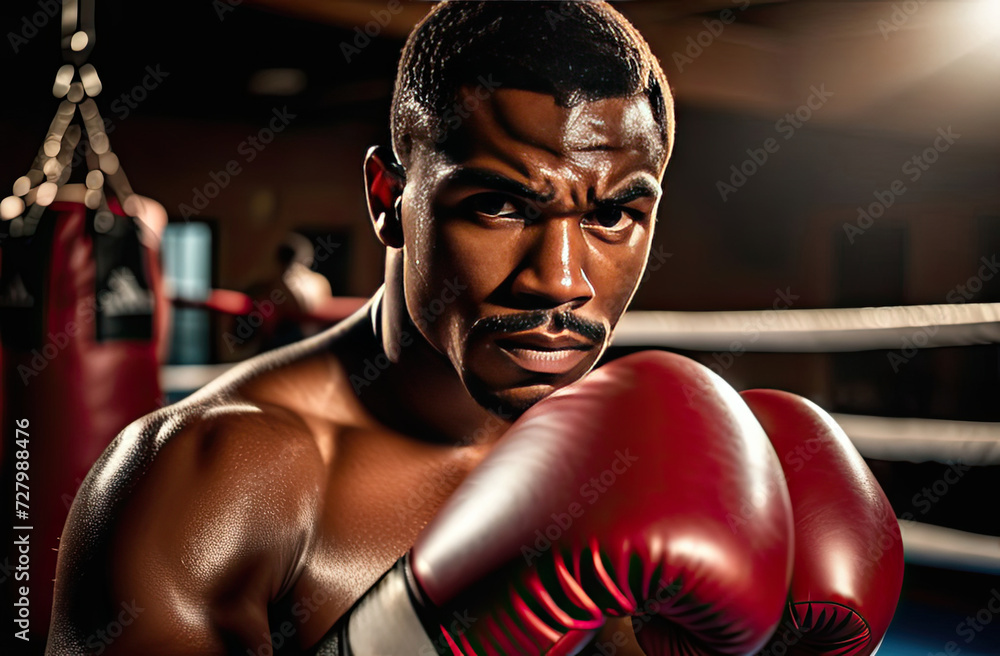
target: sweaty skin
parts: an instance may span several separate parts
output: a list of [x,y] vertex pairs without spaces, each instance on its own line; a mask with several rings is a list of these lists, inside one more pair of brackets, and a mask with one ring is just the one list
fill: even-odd
[[[452,491],[487,454],[520,412],[553,391],[583,376],[596,363],[641,279],[650,245],[667,153],[645,97],[605,99],[562,109],[548,95],[503,88],[495,93],[451,136],[464,152],[415,144],[403,180],[385,150],[372,149],[365,162],[368,201],[375,230],[387,247],[385,285],[359,313],[315,338],[254,358],[189,398],[132,424],[102,455],[75,500],[61,543],[48,654],[262,654],[297,653],[316,645],[335,623],[410,546]],[[639,653],[628,621],[609,621],[602,642],[626,636],[630,647],[616,646],[618,654]]]

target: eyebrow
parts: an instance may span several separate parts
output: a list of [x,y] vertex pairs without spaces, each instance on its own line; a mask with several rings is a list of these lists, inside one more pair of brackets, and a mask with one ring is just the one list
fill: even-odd
[[[490,170],[478,168],[461,168],[448,178],[448,183],[463,186],[488,188],[518,196],[539,204],[549,202],[554,196],[554,192],[542,194],[522,183]],[[594,199],[591,191],[589,200],[599,207],[623,205],[641,198],[657,198],[660,191],[659,186],[639,178],[623,190],[607,198]]]
[[654,186],[647,181],[639,179],[635,181],[623,190],[608,198],[594,200],[595,204],[600,207],[623,205],[627,204],[640,198],[648,198],[657,199],[660,190],[658,186]]
[[458,185],[489,188],[515,195],[537,203],[545,203],[553,199],[554,193],[542,194],[517,181],[492,171],[476,168],[464,168],[457,171],[449,177],[448,183]]

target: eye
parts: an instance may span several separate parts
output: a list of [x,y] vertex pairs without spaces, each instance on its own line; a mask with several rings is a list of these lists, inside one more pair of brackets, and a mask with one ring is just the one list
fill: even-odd
[[480,215],[491,218],[518,219],[522,217],[517,207],[508,196],[498,193],[481,193],[470,198],[465,202],[468,209]]
[[585,217],[585,222],[592,224],[596,224],[598,227],[615,231],[625,229],[632,222],[638,218],[635,212],[619,206],[609,206],[600,208],[591,213]]

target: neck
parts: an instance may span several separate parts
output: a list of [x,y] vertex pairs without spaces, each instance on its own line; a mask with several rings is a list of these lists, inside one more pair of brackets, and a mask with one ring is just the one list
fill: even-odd
[[378,422],[397,432],[429,442],[458,445],[487,445],[499,438],[509,425],[477,404],[468,393],[449,360],[430,345],[409,319],[400,289],[395,289],[388,281],[371,300],[368,320],[357,324],[357,330],[365,335],[360,348],[349,348],[343,359],[357,383],[354,387],[360,401]]

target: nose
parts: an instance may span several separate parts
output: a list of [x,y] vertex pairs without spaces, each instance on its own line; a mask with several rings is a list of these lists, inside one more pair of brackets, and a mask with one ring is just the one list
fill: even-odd
[[547,218],[528,229],[531,241],[521,266],[513,281],[512,293],[522,303],[534,309],[548,309],[568,305],[574,308],[582,305],[594,297],[594,289],[585,272],[585,262],[587,258],[587,244],[577,217]]

